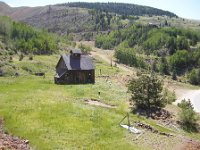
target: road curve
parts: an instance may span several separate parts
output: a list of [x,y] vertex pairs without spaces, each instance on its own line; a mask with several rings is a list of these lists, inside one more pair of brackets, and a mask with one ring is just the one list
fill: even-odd
[[194,109],[196,112],[200,112],[200,90],[187,90],[189,91],[185,91],[181,96],[179,96],[177,100],[174,104],[176,104],[180,103],[183,99],[190,100],[193,105]]

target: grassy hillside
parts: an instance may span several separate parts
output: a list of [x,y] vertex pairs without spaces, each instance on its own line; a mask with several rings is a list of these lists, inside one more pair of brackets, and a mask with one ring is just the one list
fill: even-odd
[[[172,110],[172,117],[167,120],[155,120],[146,118],[137,114],[130,113],[130,124],[135,126],[138,121],[151,126],[159,132],[154,134],[151,130],[138,127],[143,133],[139,136],[131,133],[125,129],[120,127],[119,123],[124,116],[130,111],[129,102],[130,93],[127,92],[126,81],[132,77],[121,70],[116,66],[112,67],[96,57],[93,59],[96,66],[96,84],[72,85],[58,85],[54,84],[55,66],[60,57],[57,53],[69,45],[68,36],[64,37],[49,33],[48,31],[58,32],[62,35],[67,35],[71,32],[83,32],[85,38],[89,38],[94,31],[98,34],[96,42],[96,46],[106,48],[116,48],[116,52],[115,56],[123,63],[133,66],[141,67],[165,74],[165,65],[171,63],[170,69],[184,68],[190,70],[187,65],[192,63],[191,67],[200,67],[200,50],[198,49],[200,42],[199,33],[189,29],[181,29],[173,27],[159,28],[154,28],[144,25],[132,25],[138,18],[124,14],[119,15],[97,10],[90,10],[83,8],[70,7],[63,5],[59,5],[31,8],[27,7],[13,8],[0,3],[0,15],[2,10],[7,14],[40,28],[47,28],[42,30],[35,29],[28,25],[13,21],[7,17],[0,17],[0,74],[4,72],[4,77],[0,77],[0,115],[4,120],[5,129],[7,133],[28,139],[32,148],[40,150],[65,149],[106,149],[111,150],[115,149],[120,150],[124,149],[131,150],[165,149],[170,150],[178,145],[192,140],[190,139],[200,140],[200,133],[188,133],[182,130],[177,123],[177,114],[180,110],[175,106],[167,106]],[[95,105],[91,103],[86,103],[86,100],[98,100],[101,105]],[[40,72],[45,72],[45,77],[34,76],[34,74]],[[172,136],[167,136],[157,133],[161,133],[172,134]],[[101,32],[107,33],[103,35],[99,34]],[[175,70],[171,70],[167,73],[171,73]],[[149,22],[144,19],[145,24]],[[170,50],[174,50],[170,55]],[[126,120],[122,123],[127,124]],[[115,31],[107,31],[111,29]],[[111,107],[103,107],[106,105]],[[169,47],[173,44],[174,47]],[[101,68],[101,74],[99,74]]]
[[[7,131],[19,136],[25,137],[29,139],[33,148],[44,150],[45,149],[81,149],[85,148],[90,149],[100,149],[103,147],[106,149],[111,149],[115,148],[120,149],[126,148],[127,149],[138,149],[138,146],[134,146],[123,136],[127,133],[117,125],[120,120],[127,107],[124,102],[126,99],[125,94],[127,89],[123,88],[117,89],[115,83],[110,84],[105,82],[105,79],[97,78],[96,84],[80,85],[55,85],[53,82],[54,67],[59,57],[57,56],[37,56],[33,62],[25,59],[21,62],[16,59],[13,63],[15,63],[17,67],[23,70],[24,67],[29,66],[29,68],[36,68],[35,63],[40,61],[40,67],[45,67],[47,64],[49,68],[45,79],[42,77],[29,76],[29,72],[24,71],[24,75],[17,78],[8,77],[4,78],[0,78],[0,104],[0,116],[4,116]],[[91,106],[84,103],[84,99],[98,98],[98,91],[102,91],[101,100],[109,104],[121,105],[116,110]],[[100,67],[104,71],[111,75],[117,72],[117,69],[109,67],[109,66],[99,62],[97,65],[97,71]],[[113,99],[113,93],[115,93],[115,99]]]
[[[174,147],[177,143],[182,142],[179,136],[185,133],[181,130],[178,132],[173,131],[168,127],[159,126],[156,121],[147,119],[141,116],[131,114],[130,117],[131,125],[136,121],[140,121],[144,123],[149,124],[159,131],[179,135],[169,137],[145,131],[137,141],[137,135],[129,133],[128,131],[119,126],[119,122],[129,110],[128,105],[128,99],[127,88],[117,81],[116,75],[122,78],[123,72],[115,67],[110,67],[110,65],[95,59],[96,67],[96,84],[76,85],[56,85],[53,80],[54,68],[59,58],[58,54],[49,56],[35,56],[33,62],[26,58],[20,61],[16,58],[13,59],[13,63],[23,73],[18,77],[1,77],[0,80],[0,116],[4,118],[6,131],[15,135],[23,137],[29,140],[31,145],[34,149],[44,150],[57,149],[121,149],[157,149],[161,148],[170,149]],[[99,99],[99,101],[105,104],[110,104],[116,106],[116,108],[107,108],[87,104],[84,100],[88,100],[89,99]],[[31,75],[29,70],[23,69],[27,67],[32,69],[46,71],[46,78]],[[195,133],[187,135],[198,139],[199,135]],[[102,74],[110,78],[99,77],[99,69],[101,69]],[[101,93],[100,98],[98,94],[99,90]],[[123,124],[127,124],[126,119]]]

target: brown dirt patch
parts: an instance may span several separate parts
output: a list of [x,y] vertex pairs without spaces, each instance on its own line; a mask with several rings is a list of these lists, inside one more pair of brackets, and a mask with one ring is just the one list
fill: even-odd
[[200,143],[198,142],[189,142],[181,149],[184,150],[200,150]]
[[22,138],[12,136],[6,133],[3,129],[3,120],[4,119],[0,118],[0,150],[8,150],[6,149],[13,150],[31,150],[30,146],[29,145],[29,141],[25,139],[20,139]]
[[90,99],[88,100],[84,100],[85,102],[86,103],[90,105],[93,105],[107,108],[116,108],[116,106],[103,103],[98,100],[94,99]]
[[200,142],[193,140],[185,137],[181,137],[179,138],[183,140],[179,143],[178,144],[177,143],[173,149],[174,150],[200,150]]

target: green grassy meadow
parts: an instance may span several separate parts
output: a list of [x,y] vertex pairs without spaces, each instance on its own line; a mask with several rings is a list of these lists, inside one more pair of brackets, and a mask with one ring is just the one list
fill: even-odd
[[[110,67],[110,65],[104,62],[94,59],[96,68],[96,84],[70,85],[58,85],[54,84],[55,65],[59,59],[59,55],[54,55],[50,56],[34,56],[34,60],[30,61],[26,56],[22,61],[18,60],[17,56],[13,58],[13,62],[9,63],[20,73],[19,77],[12,76],[2,77],[0,79],[0,115],[4,120],[4,129],[10,134],[24,138],[29,140],[32,148],[38,150],[45,150],[88,149],[95,150],[101,149],[110,150],[115,149],[119,150],[124,149],[129,150],[155,149],[162,139],[162,145],[159,146],[170,150],[176,143],[177,137],[169,138],[149,132],[145,132],[143,136],[137,141],[134,140],[137,136],[120,127],[119,123],[126,113],[130,111],[128,104],[129,92],[127,95],[127,88],[116,80],[115,75],[123,75],[123,73],[118,67]],[[157,122],[134,114],[130,114],[130,120],[132,125],[135,121],[140,121],[149,124],[159,131],[173,134],[177,134],[171,130],[171,129],[157,125]],[[89,99],[97,99],[104,103],[113,105],[117,108],[107,108],[87,104],[84,100],[88,100]],[[45,78],[33,75],[36,72],[45,72],[46,74]],[[199,133],[191,134],[187,133],[187,135],[196,139],[200,138]],[[182,130],[180,134],[186,134]],[[100,69],[103,77],[100,76]],[[98,92],[101,93],[99,98]],[[127,124],[126,120],[123,124]],[[111,76],[108,78],[105,76]]]
[[[113,82],[112,84],[106,82],[104,78],[96,78],[96,84],[76,85],[55,85],[53,79],[55,65],[58,60],[59,56],[35,56],[33,62],[26,59],[19,61],[15,58],[13,63],[24,74],[18,77],[4,77],[0,78],[0,116],[4,118],[5,122],[5,129],[11,134],[30,140],[31,146],[35,149],[47,150],[50,149],[136,149],[140,148],[129,141],[125,136],[129,133],[118,125],[118,124],[128,109],[126,102],[126,87],[120,87]],[[100,100],[105,103],[117,105],[117,109],[111,109],[88,105],[84,103],[84,99],[99,98],[98,91],[101,91]],[[96,62],[96,69],[102,68],[109,76],[120,71],[116,68],[111,68],[110,66],[100,62]],[[45,78],[32,75],[23,68],[30,68],[34,71],[46,71],[47,73]]]

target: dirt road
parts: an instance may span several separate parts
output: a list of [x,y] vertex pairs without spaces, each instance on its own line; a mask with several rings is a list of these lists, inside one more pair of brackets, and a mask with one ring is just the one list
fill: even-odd
[[200,90],[191,90],[187,89],[189,90],[185,89],[187,90],[183,91],[182,95],[179,97],[178,98],[176,102],[174,103],[176,104],[181,102],[181,100],[186,99],[186,100],[190,100],[193,105],[194,109],[196,112],[200,112]]
[[83,41],[81,42],[77,42],[77,44],[83,43],[84,44],[89,46],[94,50],[91,53],[92,57],[94,58],[98,57],[104,61],[110,64],[112,63],[112,65],[115,65],[116,63],[117,67],[118,67],[122,70],[123,70],[129,75],[131,75],[136,72],[133,68],[126,66],[127,65],[117,63],[113,56],[114,54],[114,50],[103,50],[95,47],[94,45],[94,41]]

